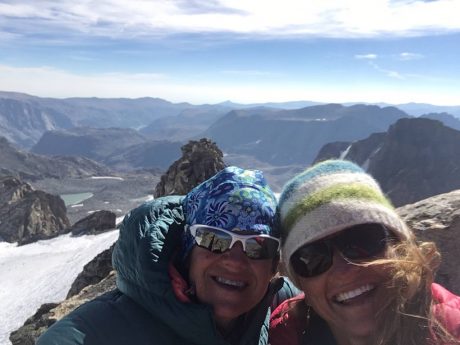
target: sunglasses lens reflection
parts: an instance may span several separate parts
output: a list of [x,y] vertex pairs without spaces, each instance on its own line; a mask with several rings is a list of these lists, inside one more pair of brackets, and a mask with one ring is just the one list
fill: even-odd
[[[232,243],[232,233],[227,231],[205,226],[194,226],[194,236],[197,245],[214,253],[223,253],[228,250],[229,250]],[[238,237],[237,241],[244,241],[245,253],[250,259],[268,259],[273,258],[278,254],[279,243],[276,239],[268,237],[258,236],[248,236],[247,238]]]
[[197,245],[204,248],[209,250],[214,253],[222,253],[229,249],[232,239],[230,235],[224,232],[214,229],[212,230],[200,227],[196,229],[196,234],[195,238]]
[[246,240],[246,254],[249,258],[258,259],[266,259],[275,257],[279,245],[277,241],[273,239],[269,238],[261,237],[255,237]]
[[330,247],[324,242],[317,242],[312,244],[304,246],[297,250],[291,258],[291,264],[295,272],[299,275],[305,277],[309,277],[313,276],[318,275],[326,271],[331,267],[332,263],[332,252]]

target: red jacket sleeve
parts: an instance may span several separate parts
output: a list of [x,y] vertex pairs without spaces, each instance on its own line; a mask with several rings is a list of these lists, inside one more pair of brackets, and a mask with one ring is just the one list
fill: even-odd
[[441,322],[452,335],[460,340],[460,297],[450,292],[439,284],[433,283],[431,287],[433,300],[435,303],[433,308],[433,312],[437,319],[441,321]]

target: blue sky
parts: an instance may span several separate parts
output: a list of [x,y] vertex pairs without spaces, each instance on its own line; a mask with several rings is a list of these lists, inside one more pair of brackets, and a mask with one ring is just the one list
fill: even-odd
[[259,0],[0,0],[0,90],[23,92],[39,96],[56,97],[160,97],[174,102],[215,103],[227,100],[244,103],[306,100],[325,102],[378,102],[399,103],[414,102],[460,106],[460,0],[419,1],[411,0],[285,0],[281,1]]

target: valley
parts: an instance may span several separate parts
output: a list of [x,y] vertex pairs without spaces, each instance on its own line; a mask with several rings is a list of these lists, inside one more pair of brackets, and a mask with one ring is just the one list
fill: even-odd
[[97,210],[108,210],[113,212],[119,217],[124,215],[131,209],[137,206],[143,202],[153,197],[153,191],[160,178],[160,174],[145,172],[137,172],[135,173],[118,173],[117,176],[76,178],[52,179],[51,178],[38,180],[31,183],[34,188],[47,191],[49,193],[59,195],[66,195],[78,198],[71,203],[67,205],[67,216],[72,224],[88,215],[88,214]]

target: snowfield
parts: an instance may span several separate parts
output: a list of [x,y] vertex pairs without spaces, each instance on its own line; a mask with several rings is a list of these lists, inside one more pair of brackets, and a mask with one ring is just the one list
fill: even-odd
[[[118,229],[96,235],[86,235],[72,238],[70,234],[62,235],[53,239],[40,241],[19,247],[15,244],[0,242],[0,345],[10,345],[9,336],[10,332],[22,326],[26,319],[33,315],[42,304],[50,302],[60,302],[65,298],[72,283],[82,270],[84,265],[90,261],[98,254],[111,246],[118,239]],[[124,218],[120,217],[117,222]]]

